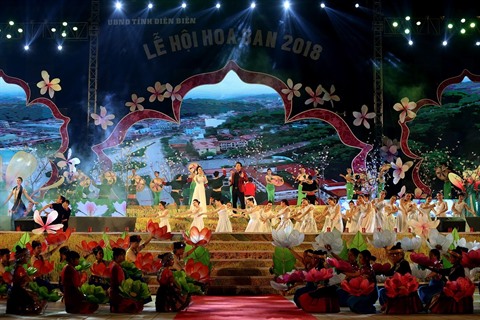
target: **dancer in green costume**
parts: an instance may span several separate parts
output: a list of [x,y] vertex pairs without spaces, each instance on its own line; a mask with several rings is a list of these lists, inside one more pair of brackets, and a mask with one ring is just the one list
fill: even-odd
[[340,174],[340,176],[344,178],[346,181],[347,200],[349,200],[353,199],[354,191],[354,183],[355,181],[353,173],[351,168],[347,168],[347,172],[346,175]]

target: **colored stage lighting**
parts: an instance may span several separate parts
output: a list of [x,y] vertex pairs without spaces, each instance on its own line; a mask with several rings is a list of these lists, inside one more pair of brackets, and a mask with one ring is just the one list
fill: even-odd
[[448,44],[448,43],[445,39],[442,43],[443,46],[447,46]]
[[326,6],[325,3],[322,2],[320,5],[320,6],[323,10]]
[[250,8],[253,9],[256,7],[256,3],[254,2],[253,1],[250,5]]
[[187,5],[184,1],[181,6],[184,10],[187,6]]
[[62,45],[58,45],[57,48],[58,51],[60,51],[64,48],[63,47]]
[[118,1],[115,3],[115,8],[118,10],[122,9],[122,3]]
[[23,33],[23,29],[22,28],[18,28],[18,30],[16,30],[20,33]]
[[29,45],[25,45],[24,48],[25,51],[28,51],[30,49]]
[[290,2],[288,1],[284,1],[283,4],[284,9],[288,10],[290,7]]
[[153,8],[153,4],[152,3],[148,3],[148,7],[147,5],[148,9],[152,9]]
[[62,25],[63,26],[65,27],[69,24],[67,22],[63,22]]
[[220,3],[217,3],[215,7],[218,9],[220,9],[221,5]]
[[413,45],[413,41],[411,40],[409,40],[408,43],[411,47]]

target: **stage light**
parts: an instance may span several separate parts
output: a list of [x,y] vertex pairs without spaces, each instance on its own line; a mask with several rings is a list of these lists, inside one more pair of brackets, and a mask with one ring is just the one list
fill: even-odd
[[9,25],[12,26],[14,25],[14,22],[13,21],[9,21]]
[[74,31],[78,31],[78,27],[75,26],[71,29]]
[[421,24],[421,21],[417,21],[416,24],[418,26],[422,25]]
[[475,45],[478,46],[480,46],[480,41],[476,41]]
[[448,29],[452,29],[453,28],[453,24],[451,23],[450,22],[447,26]]
[[445,39],[442,43],[443,46],[447,46],[448,43]]
[[396,21],[392,23],[392,25],[395,29],[396,28],[399,26],[398,21],[397,23]]
[[62,24],[65,28],[68,24],[67,22],[63,22]]
[[152,2],[148,3],[148,7],[147,5],[148,9],[152,9],[153,8],[153,4],[151,3]]
[[58,51],[60,51],[64,48],[63,47],[62,45],[58,45],[57,48]]
[[466,21],[465,17],[464,19],[463,17],[460,21],[462,22],[460,23],[465,23]]
[[51,28],[51,32],[53,32],[53,33],[57,31],[56,28]]
[[220,9],[221,5],[220,3],[216,3],[215,7],[218,9]]
[[28,51],[30,49],[29,46],[30,45],[25,45],[24,48],[25,51]]
[[320,6],[323,10],[326,6],[324,2],[323,1],[320,5]]
[[187,6],[187,5],[184,1],[181,6],[184,10]]
[[115,8],[118,10],[122,9],[122,3],[118,1],[115,3]]
[[23,29],[22,28],[18,28],[18,30],[16,30],[20,33],[23,33]]
[[256,3],[254,2],[253,1],[250,5],[250,8],[253,9],[256,7]]
[[63,31],[61,34],[61,36],[65,38],[67,35],[66,31]]
[[6,37],[7,39],[11,39],[12,38],[11,34],[7,34]]
[[288,1],[284,1],[283,4],[284,9],[288,10],[290,7],[290,2]]
[[355,3],[355,8],[359,8],[360,7],[359,3]]
[[411,17],[410,16],[406,16],[405,19],[406,21],[410,21]]
[[461,28],[460,31],[461,34],[465,34],[466,33],[466,29],[465,28]]
[[413,45],[413,41],[411,40],[409,40],[408,43],[411,47]]
[[473,22],[471,22],[470,25],[471,28],[475,28],[476,24]]
[[410,34],[410,29],[406,28],[404,31],[405,34]]

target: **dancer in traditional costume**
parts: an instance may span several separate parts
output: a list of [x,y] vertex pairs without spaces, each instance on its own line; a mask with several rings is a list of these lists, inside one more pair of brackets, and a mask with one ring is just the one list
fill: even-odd
[[397,213],[399,209],[397,205],[396,204],[397,197],[394,195],[392,195],[388,202],[385,206],[384,210],[385,214],[384,223],[383,229],[386,230],[394,231],[396,227],[396,220],[395,213]]
[[282,230],[289,226],[293,229],[293,224],[291,220],[290,219],[291,209],[290,211],[288,200],[284,199],[280,201],[280,208],[276,216],[276,217],[280,219],[280,223],[277,225],[276,230]]
[[295,220],[296,219],[301,222],[300,226],[299,231],[303,233],[317,233],[318,231],[316,222],[314,214],[315,208],[315,206],[309,203],[307,199],[303,199],[302,204],[300,210],[296,216]]
[[414,202],[413,204],[412,198],[412,194],[411,193],[407,193],[400,201],[399,210],[397,214],[396,220],[396,224],[397,232],[401,233],[402,232],[408,232],[408,217],[410,217],[416,212],[417,208],[417,207]]
[[[207,178],[204,173],[202,166],[198,166],[195,171],[195,175],[193,177],[193,182],[195,182],[195,187],[193,192],[192,199],[197,199],[199,202],[200,207],[201,207],[203,212],[207,212],[207,206],[206,195],[205,186],[208,182]],[[193,200],[190,208],[191,209],[193,209]]]
[[446,214],[448,210],[448,206],[446,202],[443,199],[443,194],[441,193],[437,193],[437,200],[435,204],[435,206],[433,210],[437,218],[438,217],[446,217]]
[[363,195],[358,196],[357,206],[360,212],[359,223],[359,231],[369,233],[373,233],[375,225],[375,212],[371,202],[369,202],[367,196]]
[[231,233],[232,231],[232,225],[231,223],[229,211],[223,201],[224,200],[216,199],[214,201],[216,209],[212,212],[218,214],[218,222],[216,227],[215,232],[224,232]]
[[193,227],[197,227],[199,229],[197,230],[202,230],[204,227],[204,218],[207,213],[206,209],[201,206],[200,207],[200,202],[197,198],[192,201],[192,205],[191,209],[185,212],[186,214],[191,216],[193,219],[191,224],[190,229]]
[[343,222],[340,205],[338,204],[336,199],[330,196],[327,201],[328,205],[325,209],[323,213],[325,220],[324,224],[322,228],[322,232],[333,231],[333,229],[337,229],[338,231],[343,232]]
[[302,199],[305,198],[305,193],[302,192],[302,182],[306,180],[308,176],[306,173],[306,172],[305,168],[302,167],[298,170],[300,170],[299,174],[295,177],[295,183],[298,183],[297,198],[297,206],[300,206],[301,204]]
[[167,226],[167,232],[171,232],[171,227],[169,221],[170,212],[169,211],[166,207],[167,206],[166,202],[162,201],[161,200],[158,204],[158,209],[157,214],[160,219],[159,224],[160,227]]
[[374,221],[374,230],[379,230],[377,231],[383,230],[384,226],[385,212],[384,213],[385,209],[386,201],[385,203],[386,191],[382,190],[379,195],[379,197],[373,200],[372,203],[375,212]]
[[467,212],[471,214],[468,216],[475,216],[475,212],[464,200],[466,195],[462,194],[458,194],[458,200],[454,202],[451,208],[451,210],[454,216],[459,217],[464,220],[465,220],[465,232],[471,231],[470,230],[470,226],[469,226],[466,218],[467,216]]
[[342,177],[346,180],[347,200],[349,200],[353,199],[354,193],[354,184],[355,182],[354,175],[351,168],[347,168],[346,173],[345,175],[341,174],[339,175]]
[[350,233],[355,233],[358,231],[359,223],[358,221],[360,216],[360,212],[358,208],[353,200],[350,200],[348,206],[349,204],[349,210],[348,208],[345,214],[346,221],[346,225],[344,231]]

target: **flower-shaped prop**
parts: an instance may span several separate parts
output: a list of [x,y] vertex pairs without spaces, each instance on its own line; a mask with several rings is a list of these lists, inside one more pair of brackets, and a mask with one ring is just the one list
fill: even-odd
[[305,277],[305,281],[310,282],[318,283],[319,282],[328,280],[334,276],[334,270],[331,268],[323,268],[319,270],[313,268],[307,272],[303,271]]
[[396,273],[391,277],[387,278],[385,281],[385,287],[386,293],[388,297],[393,298],[407,296],[417,291],[418,287],[418,280],[409,273],[402,275],[400,273]]
[[329,257],[328,259],[327,257],[327,262],[329,265],[337,270],[337,272],[342,272],[340,273],[349,272],[353,272],[354,270],[353,266],[351,264],[344,260],[333,258]]
[[80,291],[85,295],[87,301],[92,302],[90,303],[104,304],[108,302],[109,300],[108,296],[105,290],[100,286],[91,285],[87,283],[85,283],[80,287]]
[[42,219],[38,210],[35,210],[34,215],[34,221],[41,227],[33,229],[32,232],[36,234],[41,234],[45,232],[50,233],[54,233],[59,229],[63,228],[63,224],[53,224],[52,226],[52,222],[58,217],[58,212],[56,211],[51,211],[48,215],[46,222],[44,223]]
[[339,254],[343,251],[344,245],[343,240],[341,236],[341,232],[335,229],[331,232],[321,233],[317,236],[312,244],[315,250],[322,250],[335,253],[335,254]]
[[209,266],[205,265],[201,262],[196,262],[192,259],[191,259],[187,261],[185,268],[185,272],[187,276],[201,283],[208,283],[210,279],[209,273],[210,274]]
[[68,228],[64,233],[64,231],[60,229],[54,234],[48,234],[45,238],[45,242],[49,245],[54,245],[58,246],[64,243],[70,238],[71,232],[72,232],[70,228]]
[[434,261],[429,258],[429,257],[422,253],[411,253],[410,256],[410,260],[415,263],[423,267],[433,267],[434,265]]
[[127,298],[139,301],[143,301],[151,296],[150,292],[147,284],[139,280],[134,280],[130,278],[123,281],[122,282],[119,288],[120,290],[120,295]]
[[33,265],[34,268],[38,270],[37,271],[34,275],[35,277],[39,277],[48,274],[54,270],[54,262],[52,262],[45,260],[36,260]]
[[130,246],[129,237],[121,238],[121,237],[116,240],[109,240],[110,247],[113,249],[114,248],[121,248],[126,249]]
[[172,238],[172,234],[171,233],[167,231],[167,225],[160,227],[158,223],[154,222],[150,219],[147,224],[147,231],[151,234],[153,238],[160,240],[168,240]]
[[410,263],[410,267],[412,272],[412,276],[413,276],[419,280],[420,282],[422,281],[426,281],[427,276],[432,272],[430,270],[425,268],[418,264],[414,263]]
[[305,235],[297,230],[293,229],[294,228],[290,225],[285,228],[278,230],[272,230],[272,236],[273,240],[272,244],[277,247],[286,248],[291,248],[299,245],[303,243]]
[[190,230],[189,234],[187,235],[184,231],[182,232],[184,240],[188,245],[197,246],[201,246],[205,245],[209,243],[211,237],[212,231],[207,228],[203,228],[200,232],[198,228],[194,226]]
[[450,233],[446,236],[440,234],[436,229],[432,229],[430,233],[428,240],[426,242],[428,247],[431,249],[435,248],[439,250],[443,253],[446,253],[453,242],[453,237]]
[[[47,243],[43,242],[41,244],[41,253],[46,253],[48,251],[48,247]],[[31,256],[33,253],[33,248],[31,243],[29,242],[25,244],[25,248],[27,248]]]
[[390,230],[381,230],[383,231],[373,233],[373,238],[372,243],[374,247],[379,248],[386,248],[395,245],[396,241],[396,233]]
[[93,241],[87,242],[86,240],[82,240],[81,244],[83,251],[88,252],[86,253],[91,253],[93,249],[99,246],[103,248],[105,248],[105,241],[103,240],[98,241]]
[[369,282],[369,280],[360,276],[351,279],[342,281],[341,284],[342,289],[346,291],[350,294],[354,296],[364,296],[369,294],[373,291],[375,287],[374,283]]
[[435,220],[431,221],[431,220],[426,221],[422,220],[416,220],[412,219],[408,221],[408,223],[412,228],[413,233],[418,236],[425,239],[429,238],[430,233],[432,229],[436,229],[440,222],[440,220]]
[[467,278],[461,277],[454,281],[447,281],[443,290],[444,294],[449,297],[453,298],[457,303],[464,298],[473,296],[475,290],[475,286],[473,282]]
[[466,253],[464,252],[463,251],[462,256],[461,265],[466,268],[472,269],[480,266],[480,250],[478,249],[476,250],[472,250]]
[[380,264],[382,263],[374,263],[372,266],[373,271],[374,269],[375,274],[379,275],[384,274],[390,270],[392,266],[388,263]]
[[405,237],[399,242],[401,242],[401,246],[404,251],[412,252],[420,249],[422,242],[422,238],[418,237],[414,237],[410,238],[409,237]]
[[39,286],[35,281],[31,281],[29,284],[30,289],[38,295],[41,300],[45,300],[49,302],[55,302],[61,299],[62,296],[57,289],[54,289],[50,291],[44,286]]
[[158,259],[154,259],[154,256],[150,253],[143,254],[138,252],[137,257],[137,258],[135,262],[135,266],[140,270],[146,274],[154,274],[158,272],[158,271],[162,266],[162,262]]
[[293,270],[291,271],[286,273],[276,278],[276,282],[279,283],[290,283],[292,284],[298,282],[303,282],[305,279],[305,275],[303,271],[299,270]]
[[111,264],[105,265],[107,264],[101,263],[97,263],[99,264],[92,265],[90,269],[91,274],[99,277],[106,278],[110,278],[111,276]]

